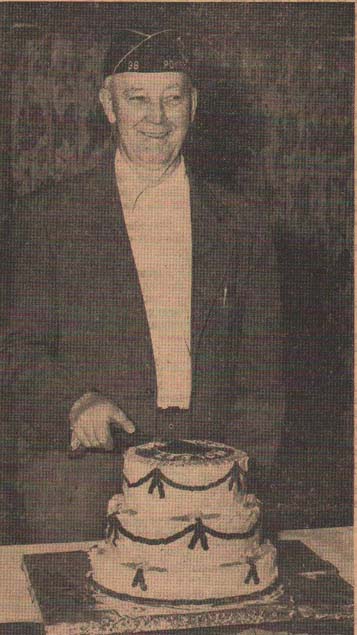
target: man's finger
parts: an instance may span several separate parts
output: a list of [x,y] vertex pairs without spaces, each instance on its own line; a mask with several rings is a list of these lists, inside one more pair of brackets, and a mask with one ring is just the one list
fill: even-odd
[[95,433],[97,441],[99,446],[107,450],[113,450],[113,442],[112,437],[110,431],[109,423],[107,423],[103,426],[97,426],[95,429]]
[[110,451],[113,450],[114,446],[113,440],[111,435],[109,434],[105,442],[101,444],[101,448],[102,446],[106,451]]
[[89,438],[81,428],[77,428],[79,429],[74,430],[73,435],[82,446],[87,447],[91,447],[91,443]]
[[74,432],[72,432],[71,437],[71,443],[70,443],[72,452],[73,451],[76,451],[83,447],[80,441]]
[[125,431],[130,434],[134,433],[136,428],[135,427],[134,423],[127,418],[125,414],[121,411],[117,411],[115,414],[111,419],[111,423],[117,427],[124,430]]

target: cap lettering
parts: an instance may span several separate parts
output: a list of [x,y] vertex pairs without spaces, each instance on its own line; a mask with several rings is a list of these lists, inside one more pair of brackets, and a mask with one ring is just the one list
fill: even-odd
[[164,68],[167,68],[174,69],[175,65],[173,60],[169,59],[171,60],[164,60],[163,64]]
[[128,70],[131,71],[138,71],[139,69],[139,63],[136,59],[135,61],[129,61],[128,64]]

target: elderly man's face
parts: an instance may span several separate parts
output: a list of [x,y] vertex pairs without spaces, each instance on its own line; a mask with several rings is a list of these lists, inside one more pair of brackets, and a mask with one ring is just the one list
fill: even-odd
[[178,72],[148,73],[137,73],[133,72],[114,75],[106,80],[105,88],[100,92],[100,98],[109,121],[116,126],[119,146],[132,163],[139,167],[164,168],[172,163],[179,154],[190,123],[194,117],[196,107],[197,95],[189,79],[185,74]]

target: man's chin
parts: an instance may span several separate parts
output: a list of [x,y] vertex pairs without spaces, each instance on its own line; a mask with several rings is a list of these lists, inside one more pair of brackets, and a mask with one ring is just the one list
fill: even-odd
[[151,152],[144,155],[140,157],[140,161],[137,163],[140,163],[141,167],[156,170],[160,169],[164,169],[172,163],[172,157],[165,154]]

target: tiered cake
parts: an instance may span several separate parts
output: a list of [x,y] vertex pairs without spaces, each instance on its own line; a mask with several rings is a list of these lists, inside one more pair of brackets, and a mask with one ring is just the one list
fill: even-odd
[[277,579],[276,550],[269,542],[262,539],[260,525],[260,503],[255,496],[246,492],[245,476],[248,468],[248,456],[243,452],[225,445],[206,441],[176,441],[172,442],[155,442],[131,448],[125,453],[123,494],[116,495],[109,501],[107,536],[106,541],[92,548],[89,554],[91,562],[93,578],[99,586],[115,594],[185,603],[244,596],[267,589]]

